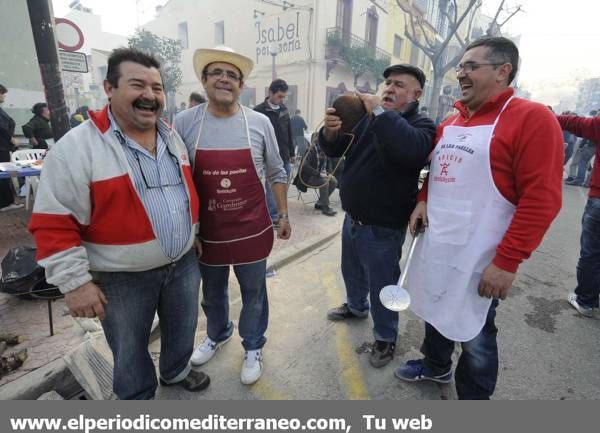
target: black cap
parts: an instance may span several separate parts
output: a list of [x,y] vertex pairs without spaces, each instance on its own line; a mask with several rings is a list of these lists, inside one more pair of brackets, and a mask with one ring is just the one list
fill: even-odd
[[383,73],[384,78],[387,78],[391,73],[400,74],[408,74],[414,76],[420,84],[422,89],[425,86],[426,77],[423,71],[419,68],[411,65],[405,64],[395,64],[397,65],[392,65],[386,68]]

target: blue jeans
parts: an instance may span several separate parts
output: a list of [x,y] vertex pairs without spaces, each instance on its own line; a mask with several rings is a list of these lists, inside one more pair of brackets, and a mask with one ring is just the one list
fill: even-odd
[[[239,334],[242,339],[242,344],[245,350],[254,350],[262,348],[266,341],[265,333],[268,325],[269,310],[266,283],[266,259],[256,263],[241,265],[233,265],[233,270],[240,285],[242,300],[242,306],[239,322]],[[207,318],[207,336],[218,343],[228,339],[233,333],[233,324],[229,319],[228,283],[230,270],[230,266],[208,266],[200,263],[202,278],[202,291],[203,295],[202,306]]]
[[157,381],[154,363],[148,351],[149,338],[155,311],[160,316],[161,348],[159,367],[161,377],[167,382],[174,383],[181,381],[188,375],[190,368],[188,362],[193,350],[198,314],[200,275],[196,254],[193,248],[175,263],[142,272],[93,272],[93,280],[106,296],[108,303],[105,307],[106,316],[102,323],[107,341],[112,351],[114,360],[113,389],[119,399],[153,399],[157,385]]
[[[494,322],[498,300],[493,300],[491,305],[482,331],[472,340],[461,343],[462,352],[459,358],[455,373],[455,381],[457,393],[460,399],[477,400],[489,399],[495,389],[498,373],[497,329]],[[436,375],[441,375],[451,370],[452,362],[451,357],[455,347],[455,342],[446,338],[427,322],[425,328],[425,338],[420,351],[425,355],[424,364]]]
[[577,266],[577,286],[575,290],[578,302],[581,306],[599,308],[600,281],[600,198],[589,197],[587,202],[582,219],[582,231],[580,241],[581,248],[580,255]]
[[589,146],[585,146],[584,148],[580,149],[581,157],[578,163],[577,174],[574,180],[575,181],[581,184],[585,183],[588,165],[591,159],[595,154],[595,147]]
[[[266,186],[266,198],[269,214],[274,224],[278,221],[278,208],[269,184],[267,182]],[[288,163],[284,162],[284,168],[287,174],[288,182],[289,183],[291,177],[292,169],[291,164],[288,160]]]
[[407,229],[393,229],[372,225],[360,225],[352,221],[350,216],[346,215],[343,223],[341,267],[346,289],[348,306],[356,315],[364,315],[370,310],[374,326],[373,330],[375,339],[380,341],[395,342],[398,331],[398,313],[387,309],[380,303],[379,294],[384,285],[397,284],[400,274],[400,262],[402,247]]

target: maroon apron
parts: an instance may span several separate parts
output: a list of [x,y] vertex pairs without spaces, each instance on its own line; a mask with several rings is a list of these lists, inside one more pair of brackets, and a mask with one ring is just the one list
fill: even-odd
[[203,264],[217,266],[253,263],[267,258],[273,246],[274,234],[271,219],[268,212],[264,187],[257,173],[251,154],[249,129],[246,114],[240,105],[246,126],[247,147],[239,149],[205,149],[199,143],[207,107],[203,113],[195,146],[194,182],[199,194],[202,198],[199,221],[199,237],[202,242],[203,252],[200,260]]

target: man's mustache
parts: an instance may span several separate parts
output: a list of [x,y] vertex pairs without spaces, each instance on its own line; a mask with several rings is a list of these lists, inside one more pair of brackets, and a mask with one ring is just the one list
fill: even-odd
[[160,103],[156,100],[152,100],[144,98],[139,98],[134,101],[132,105],[136,108],[141,109],[150,109],[154,111],[156,111],[161,107]]

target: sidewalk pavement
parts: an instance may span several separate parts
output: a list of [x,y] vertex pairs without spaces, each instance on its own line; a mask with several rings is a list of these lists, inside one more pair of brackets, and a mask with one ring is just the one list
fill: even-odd
[[[7,353],[26,348],[28,352],[28,358],[22,367],[0,379],[0,399],[34,399],[43,393],[61,386],[73,387],[63,382],[73,381],[64,364],[62,357],[85,340],[85,333],[69,314],[63,298],[52,302],[54,329],[54,336],[50,336],[47,300],[23,300],[0,292],[0,331],[26,336],[26,341],[9,349]],[[290,186],[288,197],[289,216],[292,227],[292,238],[287,241],[276,239],[268,263],[269,272],[287,264],[340,233],[344,214],[340,207],[337,189],[332,196],[332,207],[339,212],[335,217],[329,217],[314,209],[317,193],[311,190],[299,197],[298,192],[294,186]],[[35,245],[32,237],[26,227],[32,213],[21,209],[0,214],[0,261],[11,248],[22,245]]]

